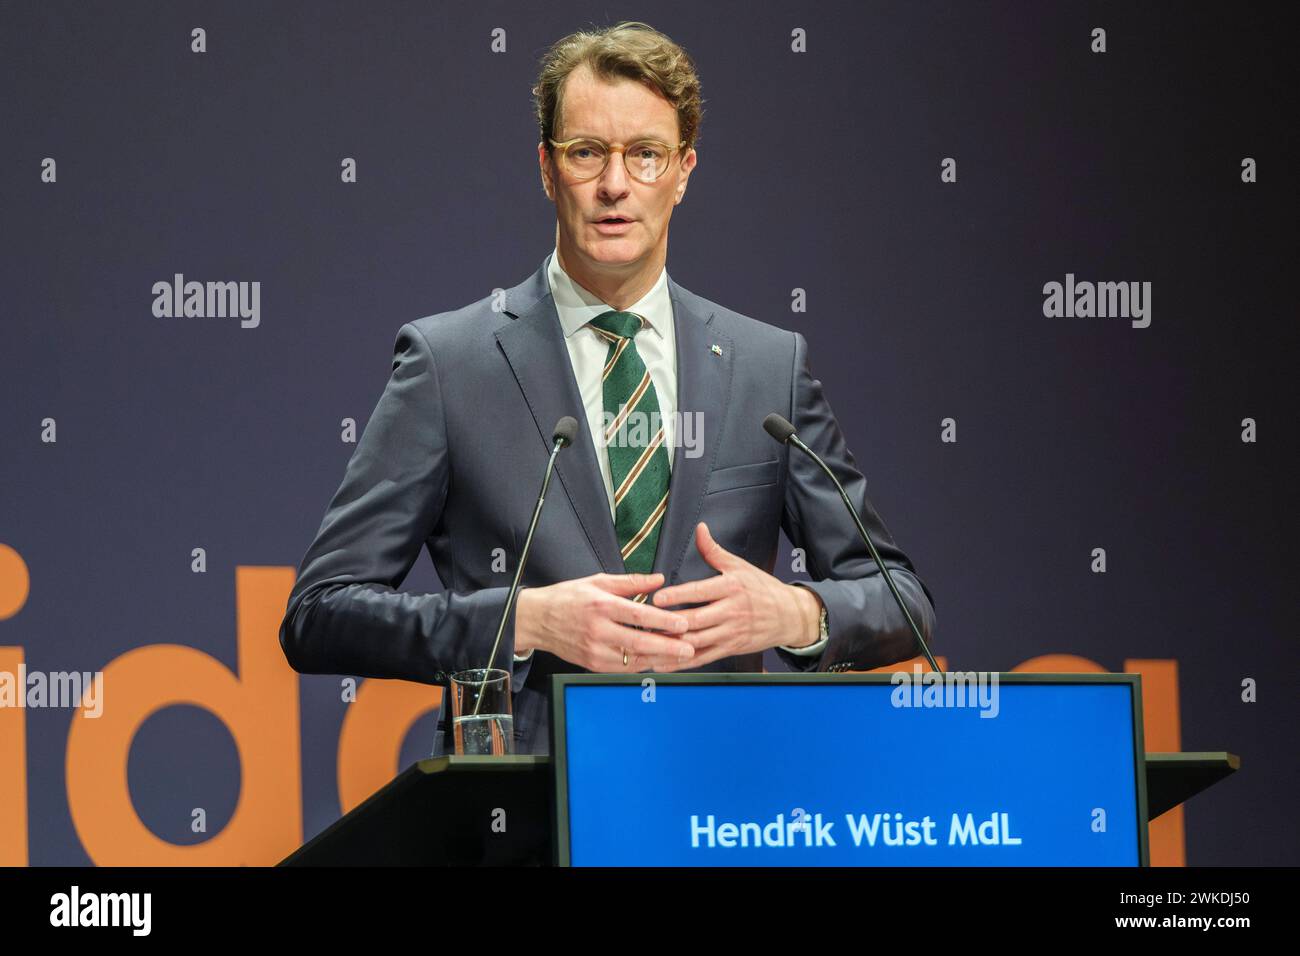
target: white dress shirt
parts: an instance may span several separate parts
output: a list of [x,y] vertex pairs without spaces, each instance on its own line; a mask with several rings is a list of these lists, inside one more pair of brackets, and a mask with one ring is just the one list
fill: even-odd
[[[610,345],[588,323],[612,308],[572,279],[561,267],[557,253],[553,251],[547,265],[549,285],[584,408],[610,506],[611,519],[615,516],[614,492],[608,456],[601,439],[604,433],[603,371]],[[670,470],[675,447],[677,383],[674,316],[665,267],[647,294],[624,310],[644,316],[648,325],[633,338],[637,352],[650,374],[658,398]],[[827,641],[821,639],[806,648],[784,648],[795,655],[819,655]],[[527,655],[515,655],[515,661],[526,661],[532,650]]]

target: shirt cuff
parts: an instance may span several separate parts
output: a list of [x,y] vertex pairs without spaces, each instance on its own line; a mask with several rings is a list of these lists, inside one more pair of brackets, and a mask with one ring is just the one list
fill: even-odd
[[828,643],[828,637],[823,637],[813,644],[806,647],[799,647],[799,648],[780,645],[782,649],[799,656],[812,656],[819,655]]
[[514,661],[519,662],[525,661],[529,660],[533,653],[531,648],[527,653],[521,656],[517,654],[513,655]]

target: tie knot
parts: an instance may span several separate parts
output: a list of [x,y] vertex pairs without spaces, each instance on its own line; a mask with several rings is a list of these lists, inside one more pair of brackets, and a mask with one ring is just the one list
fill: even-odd
[[588,323],[600,331],[621,338],[633,338],[645,325],[645,320],[640,315],[630,312],[611,311],[601,314]]

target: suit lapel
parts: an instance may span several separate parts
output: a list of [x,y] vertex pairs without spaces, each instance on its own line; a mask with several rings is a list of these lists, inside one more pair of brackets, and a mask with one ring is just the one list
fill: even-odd
[[[666,583],[672,583],[689,548],[694,546],[694,530],[701,510],[709,476],[727,417],[734,353],[731,340],[712,327],[712,309],[699,298],[676,284],[670,277],[669,284],[674,313],[677,363],[677,406],[680,425],[671,471],[668,504],[653,570],[664,574]],[[697,456],[688,458],[682,436],[687,415],[692,417]]]
[[545,260],[534,276],[508,291],[503,311],[516,320],[500,328],[495,335],[531,410],[546,453],[550,453],[553,427],[562,416],[572,416],[579,422],[579,434],[573,445],[558,454],[555,470],[602,569],[610,573],[623,573],[621,554],[586,415],[548,283]]
[[[515,320],[496,331],[496,338],[530,408],[544,449],[549,453],[553,426],[562,416],[571,415],[579,422],[579,437],[557,457],[556,473],[601,566],[608,573],[624,573],[623,564],[606,492],[582,400],[546,276],[545,260],[533,276],[507,292],[503,312]],[[732,340],[712,327],[713,313],[706,303],[668,278],[673,309],[677,366],[677,407],[679,416],[692,416],[698,456],[688,458],[680,426],[671,470],[668,506],[653,568],[671,583],[694,540],[694,532],[728,410],[734,352]]]

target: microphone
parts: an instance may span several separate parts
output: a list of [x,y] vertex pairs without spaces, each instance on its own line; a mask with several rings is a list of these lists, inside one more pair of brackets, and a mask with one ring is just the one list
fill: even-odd
[[795,427],[778,413],[771,413],[763,420],[763,429],[780,444],[791,444],[812,458],[833,482],[853,519],[859,533],[884,577],[891,593],[903,614],[920,648],[934,672],[941,672],[927,644],[904,602],[889,571],[874,545],[855,507],[835,475],[821,458],[797,436]]
[[[499,623],[494,643],[486,667],[491,670],[497,655],[505,627],[516,597],[533,538],[540,516],[558,454],[561,449],[573,443],[579,427],[576,418],[566,415],[558,421],[553,430],[553,443],[542,484],[515,573]],[[483,698],[481,691],[477,696],[474,711],[476,717]]]

